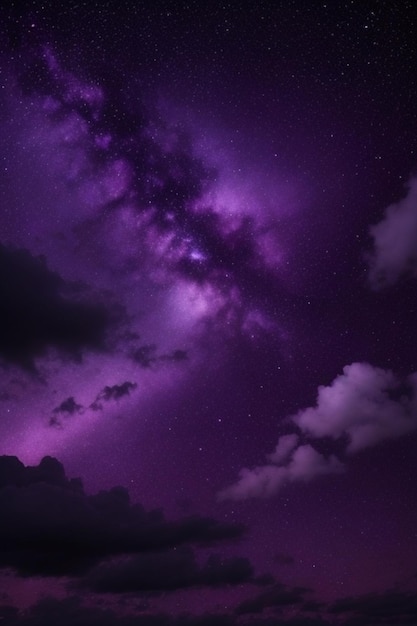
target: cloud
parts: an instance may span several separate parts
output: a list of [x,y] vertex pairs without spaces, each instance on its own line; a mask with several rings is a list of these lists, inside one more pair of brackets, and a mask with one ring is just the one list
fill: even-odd
[[[290,587],[279,584],[254,598],[241,602],[232,616],[219,613],[195,615],[185,613],[175,616],[160,612],[150,612],[148,603],[146,612],[131,614],[123,614],[104,605],[92,606],[91,602],[85,604],[80,597],[68,597],[61,599],[50,597],[43,597],[23,612],[12,606],[4,606],[0,608],[0,617],[6,626],[54,626],[58,623],[62,626],[78,626],[82,624],[90,626],[113,626],[117,623],[121,626],[237,626],[244,624],[251,626],[328,626],[337,624],[341,626],[415,626],[415,617],[417,610],[417,596],[413,592],[389,590],[381,593],[375,593],[338,600],[328,606],[308,600],[309,590],[301,587]],[[322,617],[323,612],[327,613],[328,619]]]
[[80,586],[85,587],[95,592],[104,593],[162,592],[200,586],[209,587],[217,587],[254,582],[253,575],[253,569],[249,561],[244,558],[236,557],[225,559],[212,555],[202,567],[198,565],[194,551],[189,547],[181,547],[166,552],[142,554],[127,558],[123,558],[100,564],[91,570],[80,582]]
[[76,414],[80,414],[84,412],[84,407],[76,402],[73,397],[68,397],[68,398],[61,403],[61,404],[54,408],[52,412],[53,414],[51,417],[49,422],[50,426],[54,426],[61,427],[62,425],[59,416],[70,417]]
[[316,406],[305,409],[292,418],[304,433],[319,438],[329,436],[335,439],[344,436],[348,437],[347,451],[353,453],[387,439],[394,439],[413,431],[417,428],[417,373],[405,378],[399,377],[389,370],[384,370],[365,363],[354,363],[343,368],[343,374],[337,377],[329,386],[319,386]]
[[298,442],[298,436],[295,434],[281,436],[279,440],[275,450],[272,454],[268,455],[268,459],[273,463],[278,464],[284,463],[288,459],[290,455],[297,446]]
[[53,413],[58,414],[56,413],[62,414],[73,415],[76,413],[80,413],[83,409],[82,405],[78,404],[73,397],[69,397],[60,404],[60,405],[53,409]]
[[412,592],[406,591],[389,590],[381,593],[372,593],[360,596],[345,598],[337,601],[329,608],[329,612],[339,616],[345,616],[347,624],[354,624],[358,626],[385,625],[390,626],[394,624],[408,625],[412,626],[416,623],[417,607],[417,594]]
[[70,489],[74,488],[77,490],[82,488],[79,479],[68,480],[62,465],[59,461],[51,457],[44,457],[41,461],[38,466],[25,466],[16,456],[0,456],[0,489],[14,487],[25,487],[39,483],[45,483],[49,485]]
[[266,609],[271,609],[275,612],[281,613],[283,609],[303,604],[305,600],[305,596],[310,590],[302,587],[296,587],[292,588],[282,584],[276,584],[275,586],[265,591],[253,598],[243,601],[236,609],[237,614],[256,614],[261,613]]
[[417,177],[412,177],[408,184],[408,192],[404,198],[386,209],[384,218],[377,224],[371,227],[370,232],[373,238],[373,249],[369,259],[370,269],[370,280],[373,287],[378,288],[394,284],[402,277],[407,275],[416,276],[417,272]]
[[103,408],[102,402],[108,402],[112,400],[118,401],[122,398],[129,395],[133,390],[137,388],[137,383],[126,381],[118,385],[108,386],[106,385],[98,394],[93,402],[89,407],[95,411],[102,410]]
[[[103,402],[118,401],[122,398],[129,395],[133,390],[137,388],[137,384],[126,380],[125,382],[111,386],[105,386],[97,395],[94,401],[90,404],[89,408],[95,411],[103,410]],[[67,417],[71,417],[77,414],[82,414],[87,409],[82,405],[78,404],[73,397],[70,397],[65,400],[52,411],[53,414],[50,419],[49,424],[52,426],[57,426],[61,428],[62,424],[59,418],[60,416]]]
[[134,362],[135,362],[144,368],[150,368],[159,358],[155,355],[156,349],[156,345],[151,344],[149,345],[143,345],[136,348],[132,351],[131,356]]
[[80,598],[70,597],[63,599],[58,599],[51,597],[43,597],[34,605],[20,614],[14,607],[5,607],[4,613],[7,619],[4,626],[57,626],[78,626],[82,624],[88,626],[112,626],[116,624],[120,626],[237,626],[243,623],[253,626],[303,626],[329,626],[328,623],[318,618],[298,617],[271,622],[271,618],[256,618],[252,620],[243,622],[238,615],[227,615],[220,613],[194,615],[183,612],[178,615],[170,615],[165,613],[144,611],[134,614],[123,614],[119,611],[101,606],[91,606],[91,603],[83,603]]
[[[304,409],[287,419],[298,427],[303,437],[318,440],[329,438],[335,440],[346,439],[346,453],[352,454],[386,440],[395,439],[417,430],[417,372],[405,377],[397,376],[391,371],[375,367],[367,363],[354,363],[344,367],[343,374],[337,376],[329,386],[319,386],[316,406]],[[279,492],[281,488],[292,482],[307,481],[319,476],[344,471],[345,465],[334,455],[324,456],[308,443],[299,444],[299,436],[293,434],[280,437],[274,452],[266,456],[270,463],[250,469],[240,469],[238,481],[218,494],[220,499],[242,500],[252,497],[270,497]]]
[[67,478],[63,466],[55,459],[46,456],[36,467],[26,467],[15,457],[2,456],[0,463],[0,567],[11,567],[20,575],[58,576],[63,575],[80,576],[105,559],[122,555],[162,552],[187,544],[210,546],[219,541],[235,539],[243,535],[243,526],[222,523],[210,518],[194,516],[172,521],[167,521],[161,511],[147,511],[139,504],[131,504],[127,489],[118,487],[89,496],[84,492],[81,481]]
[[186,361],[188,358],[188,352],[182,349],[176,349],[169,353],[159,355],[156,353],[157,347],[155,344],[145,344],[143,345],[134,347],[130,352],[130,356],[134,362],[141,366],[142,368],[149,369],[159,364],[166,363],[180,363]]
[[49,270],[42,258],[32,256],[27,250],[10,248],[0,244],[0,358],[6,364],[14,364],[29,370],[35,370],[35,360],[39,357],[44,356],[48,349],[53,348],[75,360],[79,360],[85,350],[104,350],[106,346],[106,333],[112,322],[110,312],[100,305],[77,299],[68,284],[57,274]]
[[333,456],[326,458],[320,454],[309,444],[299,446],[286,461],[287,465],[274,465],[270,464],[249,469],[243,468],[239,473],[240,478],[237,482],[219,493],[219,500],[241,500],[253,497],[270,497],[279,492],[281,488],[292,482],[307,482],[319,476],[343,471],[343,465]]

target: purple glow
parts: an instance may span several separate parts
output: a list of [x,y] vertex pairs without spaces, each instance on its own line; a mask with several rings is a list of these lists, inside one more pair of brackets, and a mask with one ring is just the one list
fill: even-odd
[[416,246],[415,108],[415,36],[409,2],[397,7],[260,3],[248,8],[234,3],[174,5],[158,0],[150,6],[111,3],[55,7],[33,2],[29,8],[2,7],[0,165],[0,474],[0,621],[11,626],[120,624],[255,626],[351,626],[413,624],[417,613],[415,476],[417,471]]

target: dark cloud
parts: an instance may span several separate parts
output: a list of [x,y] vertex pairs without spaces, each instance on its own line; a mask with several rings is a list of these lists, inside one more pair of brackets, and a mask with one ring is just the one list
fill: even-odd
[[62,414],[73,415],[76,413],[80,413],[83,409],[82,405],[78,404],[73,397],[69,397],[65,400],[53,410],[53,413],[58,414]]
[[0,622],[3,626],[7,626],[12,624],[17,623],[19,616],[19,611],[17,607],[10,605],[0,606]]
[[272,585],[276,582],[274,577],[270,574],[263,574],[261,575],[256,577],[255,581],[253,582],[260,587],[267,587]]
[[271,609],[275,612],[280,612],[285,608],[292,606],[300,606],[304,603],[306,594],[311,590],[301,587],[288,587],[282,584],[276,584],[274,587],[270,588],[253,598],[243,601],[236,609],[237,614],[256,614],[261,613],[266,609]]
[[53,414],[49,421],[50,426],[62,427],[62,424],[59,418],[61,416],[66,417],[70,417],[76,414],[84,413],[84,407],[76,402],[73,397],[69,397],[59,405],[53,409]]
[[137,387],[137,384],[129,381],[125,381],[125,382],[119,385],[107,386],[101,391],[98,397],[106,401],[113,400],[118,400],[124,396],[129,395],[131,391]]
[[202,584],[216,587],[216,586],[241,584],[252,580],[253,572],[253,568],[248,559],[240,557],[235,557],[227,559],[223,559],[216,555],[212,555],[201,570],[200,576]]
[[130,355],[133,361],[140,365],[142,367],[146,369],[153,367],[153,366],[164,362],[169,363],[179,363],[188,360],[188,355],[187,351],[180,349],[173,350],[172,352],[160,355],[156,353],[157,348],[155,344],[147,344],[136,347],[132,350]]
[[85,350],[104,350],[106,345],[106,333],[111,323],[111,316],[104,306],[77,299],[71,293],[70,286],[57,274],[49,270],[44,260],[40,257],[34,257],[27,250],[10,248],[0,244],[0,359],[7,364],[15,364],[30,370],[35,370],[35,360],[44,355],[51,347],[78,361]]
[[[94,401],[89,408],[95,411],[102,410],[103,406],[102,403],[113,400],[117,401],[124,397],[129,395],[137,386],[137,384],[126,380],[125,382],[111,386],[106,386],[99,392]],[[73,416],[76,414],[81,414],[85,411],[85,407],[77,403],[73,397],[69,397],[53,410],[53,414],[49,422],[51,426],[63,426],[59,418],[60,416],[67,417]]]
[[[4,618],[2,622],[5,626],[57,626],[81,626],[113,626],[117,624],[121,626],[237,626],[243,623],[249,626],[329,626],[330,622],[318,617],[307,617],[302,615],[286,619],[262,617],[250,618],[243,622],[241,617],[234,615],[226,615],[221,613],[193,615],[184,612],[176,616],[163,613],[151,613],[147,610],[136,614],[121,614],[112,609],[83,603],[79,597],[68,597],[64,599],[58,599],[50,597],[43,597],[34,605],[20,614],[14,607],[8,606],[3,608]],[[144,608],[148,608],[147,603]]]
[[176,617],[161,613],[154,614],[144,613],[137,615],[121,615],[114,610],[102,607],[85,606],[79,598],[73,597],[59,600],[51,597],[41,599],[31,608],[20,614],[14,607],[4,607],[5,620],[1,622],[6,626],[54,626],[58,625],[63,626],[113,626],[117,625],[122,626],[234,626],[235,618],[225,615],[211,615],[193,616],[186,613]]
[[26,467],[15,457],[2,456],[0,460],[0,508],[2,512],[0,520],[0,566],[14,568],[20,575],[79,575],[106,558],[117,555],[164,551],[183,544],[210,545],[220,540],[232,540],[241,537],[244,529],[240,526],[222,523],[210,518],[195,516],[173,521],[166,520],[162,512],[157,510],[148,512],[139,504],[131,504],[128,493],[122,486],[90,496],[86,495],[79,480],[69,480],[66,476],[62,465],[55,459],[46,456],[37,467]]
[[[71,597],[59,600],[51,597],[44,597],[31,607],[20,614],[16,608],[11,606],[3,607],[2,614],[4,626],[54,626],[58,625],[63,626],[109,626],[236,626],[242,622],[238,617],[219,613],[211,614],[192,615],[185,613],[175,616],[162,613],[154,613],[144,612],[134,615],[119,614],[113,609],[83,604],[79,598]],[[254,618],[244,622],[250,626],[329,626],[329,622],[319,618],[303,617],[301,616],[283,620],[275,618]]]
[[132,359],[143,368],[150,368],[158,359],[155,354],[156,350],[156,345],[152,344],[148,345],[143,345],[136,348],[132,351],[131,356]]
[[102,410],[102,402],[108,402],[112,400],[117,401],[124,397],[129,395],[137,386],[137,384],[129,381],[125,381],[125,382],[111,386],[105,386],[99,393],[96,397],[94,401],[90,406],[93,410]]
[[38,466],[25,466],[16,456],[0,456],[0,489],[13,487],[24,488],[39,483],[45,483],[52,486],[61,487],[65,489],[78,491],[82,490],[82,485],[79,479],[67,479],[63,466],[58,460],[48,456],[43,458]]
[[417,593],[390,590],[383,593],[372,593],[361,596],[345,598],[337,601],[331,606],[329,610],[332,614],[345,617],[347,624],[361,626],[406,625],[414,626],[417,622]]
[[173,591],[196,586],[215,587],[253,582],[253,569],[249,561],[244,558],[238,558],[222,559],[217,556],[211,556],[203,566],[198,565],[194,551],[188,547],[184,547],[166,552],[143,554],[100,564],[89,572],[80,582],[81,586],[86,587],[95,592],[117,593]]

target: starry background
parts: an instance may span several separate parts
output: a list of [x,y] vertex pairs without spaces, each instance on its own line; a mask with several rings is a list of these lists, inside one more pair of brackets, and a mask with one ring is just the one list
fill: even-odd
[[170,2],[4,2],[1,9],[0,236],[0,618],[7,625],[77,624],[267,626],[417,624],[417,436],[416,287],[417,265],[416,45],[415,12],[411,2]]

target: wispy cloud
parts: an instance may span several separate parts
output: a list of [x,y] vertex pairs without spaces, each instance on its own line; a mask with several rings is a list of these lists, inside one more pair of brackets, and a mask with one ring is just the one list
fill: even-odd
[[380,222],[370,228],[370,232],[373,238],[373,249],[369,258],[370,270],[370,281],[374,289],[392,285],[401,278],[408,275],[415,277],[417,273],[417,177],[412,177],[409,182],[406,196],[398,202],[391,205],[386,209],[384,217]]

